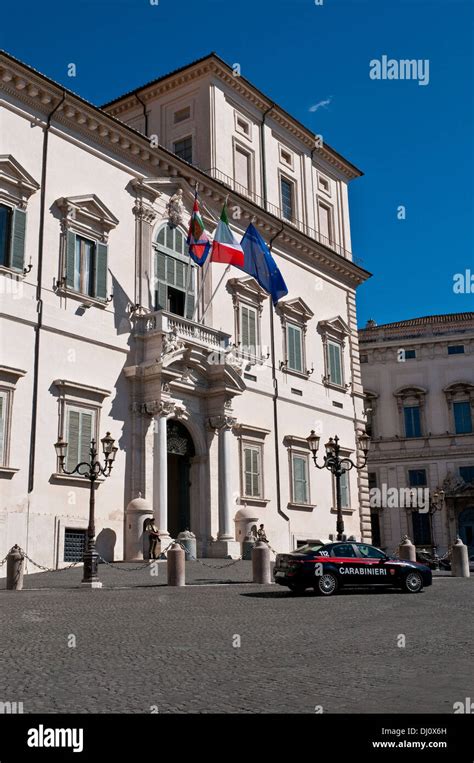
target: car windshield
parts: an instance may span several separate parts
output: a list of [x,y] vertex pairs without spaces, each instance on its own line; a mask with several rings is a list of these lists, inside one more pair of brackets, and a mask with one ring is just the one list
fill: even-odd
[[318,543],[320,544],[307,544],[296,549],[295,548],[295,552],[300,553],[307,553],[316,552],[320,550],[323,546],[324,544]]

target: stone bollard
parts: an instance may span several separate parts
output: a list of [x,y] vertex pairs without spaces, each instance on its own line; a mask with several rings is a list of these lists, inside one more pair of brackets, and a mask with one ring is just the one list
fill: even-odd
[[242,543],[242,560],[252,560],[252,550],[255,543],[255,539],[250,539],[247,535]]
[[252,560],[253,582],[256,583],[267,584],[271,583],[270,550],[268,544],[263,541],[257,541],[253,547],[252,552]]
[[23,586],[23,567],[24,557],[18,545],[14,545],[7,556],[7,571],[6,588],[9,590],[22,590]]
[[451,575],[461,577],[470,577],[469,561],[468,554],[468,548],[459,537],[458,537],[452,547],[451,564]]
[[176,543],[174,543],[167,553],[167,582],[168,586],[185,586],[185,553],[181,546]]
[[399,546],[399,557],[404,560],[409,561],[416,562],[416,548],[406,534]]

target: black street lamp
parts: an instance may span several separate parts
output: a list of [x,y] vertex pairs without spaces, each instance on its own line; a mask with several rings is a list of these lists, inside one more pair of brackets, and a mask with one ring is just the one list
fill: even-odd
[[344,522],[342,513],[341,496],[341,478],[342,474],[354,468],[360,470],[364,468],[367,463],[370,439],[366,433],[360,434],[358,439],[360,447],[364,455],[364,462],[358,465],[347,457],[340,457],[340,448],[338,436],[329,438],[329,441],[325,444],[326,454],[323,458],[323,465],[317,464],[317,454],[321,437],[312,430],[310,435],[307,440],[313,459],[315,466],[319,469],[327,469],[334,475],[336,484],[336,496],[337,518],[336,528],[338,541],[343,540],[344,528]]
[[84,566],[82,583],[89,584],[93,587],[100,587],[101,584],[98,579],[98,561],[99,557],[95,547],[95,484],[99,476],[109,477],[118,448],[114,444],[114,440],[108,431],[105,437],[101,439],[102,446],[106,464],[103,467],[97,459],[98,452],[96,448],[96,441],[92,438],[90,449],[90,462],[82,462],[76,465],[72,471],[67,471],[64,467],[68,444],[60,436],[54,447],[59,461],[59,472],[69,476],[76,474],[84,477],[90,481],[89,519],[87,533],[87,545],[83,557]]

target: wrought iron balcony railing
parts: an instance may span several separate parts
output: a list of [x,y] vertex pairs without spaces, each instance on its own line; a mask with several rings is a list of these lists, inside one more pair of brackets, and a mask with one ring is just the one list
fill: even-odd
[[304,234],[347,259],[353,260],[356,264],[362,264],[362,259],[353,257],[352,253],[314,229],[295,217],[290,218],[285,215],[283,209],[265,200],[253,191],[238,183],[231,177],[225,174],[217,168],[214,167],[204,170],[207,174],[227,186],[233,191],[242,195],[281,220],[291,225]]

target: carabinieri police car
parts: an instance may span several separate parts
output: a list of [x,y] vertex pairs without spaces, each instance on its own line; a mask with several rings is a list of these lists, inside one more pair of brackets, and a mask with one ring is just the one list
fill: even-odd
[[311,586],[318,594],[326,596],[334,594],[342,587],[371,586],[378,587],[382,586],[397,587],[406,592],[415,593],[432,584],[432,573],[428,567],[419,563],[402,560],[388,555],[379,549],[370,545],[348,541],[327,543],[317,541],[302,547],[291,553],[277,555],[273,573],[275,582],[288,587],[295,593],[302,593]]

